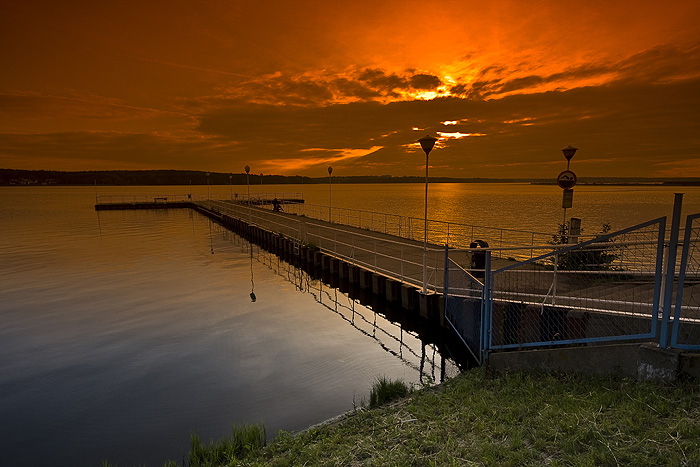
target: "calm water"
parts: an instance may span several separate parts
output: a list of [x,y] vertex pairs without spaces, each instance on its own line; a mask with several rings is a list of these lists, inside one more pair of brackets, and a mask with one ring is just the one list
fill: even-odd
[[[422,377],[439,378],[441,358],[414,336],[339,292],[315,281],[188,210],[94,212],[94,190],[80,188],[3,188],[1,208],[0,273],[0,465],[99,465],[103,458],[120,465],[161,465],[168,457],[179,461],[187,450],[190,430],[196,430],[203,438],[218,438],[230,431],[230,422],[265,422],[271,436],[280,429],[298,430],[344,412],[369,393],[374,378],[383,375],[416,383],[421,377],[421,355],[427,355]],[[457,374],[457,366],[447,363],[447,374]],[[253,304],[249,297],[253,286],[257,299]]]
[[[143,464],[160,466],[168,457],[179,461],[187,450],[190,429],[207,438],[225,436],[232,422],[265,422],[271,436],[279,429],[298,430],[352,408],[353,401],[367,396],[373,380],[381,374],[415,383],[424,377],[439,378],[440,356],[423,346],[420,339],[338,292],[288,266],[188,210],[95,212],[93,187],[0,188],[0,396],[0,465],[99,465],[103,458],[122,465]],[[553,230],[562,217],[560,189],[546,186],[473,184],[457,185],[430,185],[430,217],[464,223],[542,231]],[[672,212],[673,191],[685,192],[684,213],[700,212],[700,188],[577,187],[571,214],[583,218],[584,228],[610,221],[618,229]],[[333,185],[333,205],[422,217],[424,185]],[[190,187],[98,187],[99,194],[186,194]],[[302,191],[308,203],[328,204],[328,185],[263,187],[267,191]],[[230,191],[245,192],[246,187],[210,187],[212,194],[228,195]],[[206,196],[206,187],[193,187],[194,194]],[[457,368],[449,361],[446,373],[455,375]],[[430,360],[420,373],[422,355]],[[249,299],[252,288],[258,301]]]

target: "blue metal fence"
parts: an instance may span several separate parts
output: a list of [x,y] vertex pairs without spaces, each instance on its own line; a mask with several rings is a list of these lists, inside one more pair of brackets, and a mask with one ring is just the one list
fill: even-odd
[[663,270],[663,254],[665,227],[665,218],[659,218],[639,225],[604,235],[583,243],[562,247],[523,262],[517,262],[492,270],[490,288],[486,296],[492,299],[487,348],[491,350],[653,338],[657,332]]
[[[514,248],[495,249],[446,250],[444,287],[446,319],[478,361],[485,362],[489,352],[498,350],[613,341],[648,340],[657,338],[664,283],[664,249],[666,218],[662,217],[581,243],[570,245],[556,245],[557,238],[553,235],[552,244],[525,247],[538,253],[531,259],[522,262],[515,259]],[[482,256],[481,264],[475,268],[474,254]]]

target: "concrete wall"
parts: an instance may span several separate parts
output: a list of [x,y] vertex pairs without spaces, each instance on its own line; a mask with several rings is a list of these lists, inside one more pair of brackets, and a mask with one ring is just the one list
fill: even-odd
[[589,375],[609,375],[632,378],[642,381],[671,381],[679,379],[695,379],[700,381],[700,354],[671,349],[662,349],[655,343],[628,343],[620,344],[567,347],[555,347],[547,349],[525,350],[491,353],[488,359],[488,367],[497,371],[510,370],[518,371],[535,369]]

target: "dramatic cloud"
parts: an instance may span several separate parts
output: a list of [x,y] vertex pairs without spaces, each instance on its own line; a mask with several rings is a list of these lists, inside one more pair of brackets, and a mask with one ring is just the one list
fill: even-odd
[[587,4],[571,1],[526,3],[506,1],[363,1],[319,5],[311,0],[293,2],[211,0],[202,4],[175,4],[158,0],[145,4],[130,0],[119,3],[31,0],[8,3],[0,20],[0,38],[7,48],[0,58],[0,167],[61,169],[164,168],[234,171],[247,164],[270,173],[318,175],[330,162],[340,174],[418,175],[424,162],[414,140],[427,133],[441,137],[431,162],[434,175],[547,177],[561,165],[560,148],[571,143],[580,148],[573,163],[580,175],[670,176],[696,173],[694,162],[700,159],[700,26],[700,3],[683,0],[666,9],[648,1]]

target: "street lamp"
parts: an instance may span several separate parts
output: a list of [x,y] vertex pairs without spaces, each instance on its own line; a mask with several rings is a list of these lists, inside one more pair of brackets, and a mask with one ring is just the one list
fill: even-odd
[[229,176],[230,192],[230,199],[233,200],[232,187],[232,174],[231,172]]
[[260,178],[261,194],[261,198],[262,200],[263,188],[263,173],[260,173]]
[[251,222],[252,217],[251,213],[250,198],[250,193],[249,176],[250,168],[247,164],[245,167],[245,171],[247,176],[247,193],[248,191],[247,199],[249,210],[249,225]]
[[331,210],[332,202],[332,173],[333,169],[330,165],[327,170],[328,170],[329,178],[329,222],[332,222]]
[[425,194],[424,213],[424,238],[423,261],[423,288],[422,293],[427,295],[427,229],[428,225],[427,214],[428,190],[428,155],[433,148],[437,140],[438,139],[428,135],[418,140],[426,156]]
[[210,173],[208,172],[206,173],[207,183],[207,200],[211,199],[210,198],[210,190],[209,185],[210,185],[209,181],[210,177]]

